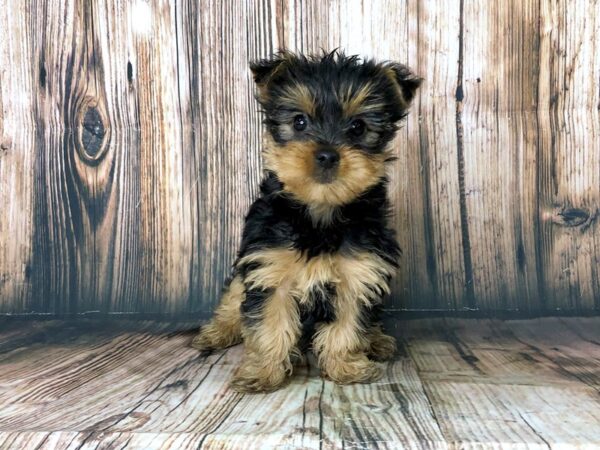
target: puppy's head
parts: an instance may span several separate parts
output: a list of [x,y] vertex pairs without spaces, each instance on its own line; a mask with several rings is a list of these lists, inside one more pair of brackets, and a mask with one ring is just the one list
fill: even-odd
[[274,172],[283,184],[284,189],[306,205],[314,207],[334,207],[349,203],[370,187],[376,184],[385,174],[385,163],[391,158],[386,148],[396,131],[398,122],[404,117],[421,81],[405,66],[389,62],[379,63],[369,60],[360,60],[357,56],[348,57],[336,52],[319,56],[307,57],[282,51],[270,59],[253,62],[251,67],[258,90],[257,97],[265,112],[267,131],[264,153],[265,169]]

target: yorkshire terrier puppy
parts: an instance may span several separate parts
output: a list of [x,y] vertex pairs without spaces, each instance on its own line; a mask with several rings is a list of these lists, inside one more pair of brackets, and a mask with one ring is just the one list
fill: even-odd
[[377,314],[384,296],[390,292],[390,280],[396,269],[400,250],[393,232],[386,224],[389,206],[386,194],[386,163],[394,159],[388,147],[421,82],[406,66],[390,62],[379,63],[335,52],[311,57],[282,52],[272,58],[255,62],[250,65],[257,87],[257,98],[264,111],[266,129],[263,152],[265,175],[258,198],[248,212],[238,257],[213,319],[199,331],[192,345],[200,350],[219,349],[243,342],[246,352],[231,384],[237,391],[271,391],[280,387],[293,370],[293,363],[306,347],[302,342],[311,344],[323,375],[339,383],[369,382],[380,378],[381,370],[375,361],[390,359],[395,351],[395,340],[383,333]]

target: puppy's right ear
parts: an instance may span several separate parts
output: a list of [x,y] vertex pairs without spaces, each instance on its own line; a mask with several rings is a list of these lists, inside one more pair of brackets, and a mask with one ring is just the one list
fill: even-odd
[[278,57],[271,59],[263,59],[250,62],[250,68],[252,72],[254,80],[259,85],[267,83],[273,73],[275,73],[278,67],[283,64],[283,60]]
[[257,60],[250,63],[250,68],[252,72],[254,80],[258,88],[258,100],[265,100],[267,96],[267,86],[278,77],[277,76],[283,73],[285,68],[293,58],[293,54],[285,51],[282,51],[277,53],[270,58]]

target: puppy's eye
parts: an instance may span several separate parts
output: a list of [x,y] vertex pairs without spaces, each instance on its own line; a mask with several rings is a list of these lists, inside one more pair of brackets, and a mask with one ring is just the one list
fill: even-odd
[[294,117],[293,122],[293,126],[296,131],[302,131],[306,129],[308,124],[308,120],[305,115],[299,114]]
[[349,131],[350,134],[355,137],[359,137],[363,135],[366,129],[366,125],[364,121],[360,119],[355,119],[357,120],[352,121]]

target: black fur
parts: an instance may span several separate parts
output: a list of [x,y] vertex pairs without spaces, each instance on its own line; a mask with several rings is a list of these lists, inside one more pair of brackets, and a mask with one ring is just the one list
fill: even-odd
[[282,190],[282,185],[273,173],[269,173],[261,185],[261,195],[252,205],[246,218],[241,247],[239,253],[240,258],[255,250],[267,248],[290,247],[306,254],[309,258],[324,253],[345,252],[353,249],[371,251],[396,266],[400,250],[395,239],[394,232],[385,225],[390,206],[386,197],[386,183],[385,179],[364,193],[351,203],[340,207],[331,223],[321,225],[313,223],[306,205],[301,204]]
[[245,289],[245,298],[241,306],[241,312],[244,320],[247,325],[251,325],[259,320],[258,314],[265,300],[273,293],[273,289]]
[[298,346],[303,352],[307,351],[310,347],[311,340],[315,330],[315,325],[319,322],[330,323],[335,320],[336,315],[332,300],[336,294],[336,290],[335,285],[331,283],[327,283],[322,289],[315,289],[311,294],[311,301],[306,305],[301,305],[300,314],[300,319],[302,323],[302,335]]
[[336,295],[336,288],[334,283],[327,283],[319,289],[315,289],[311,294],[311,300],[310,304],[312,307],[310,313],[317,322],[322,322],[329,323],[334,321],[336,316],[335,310],[331,301]]

